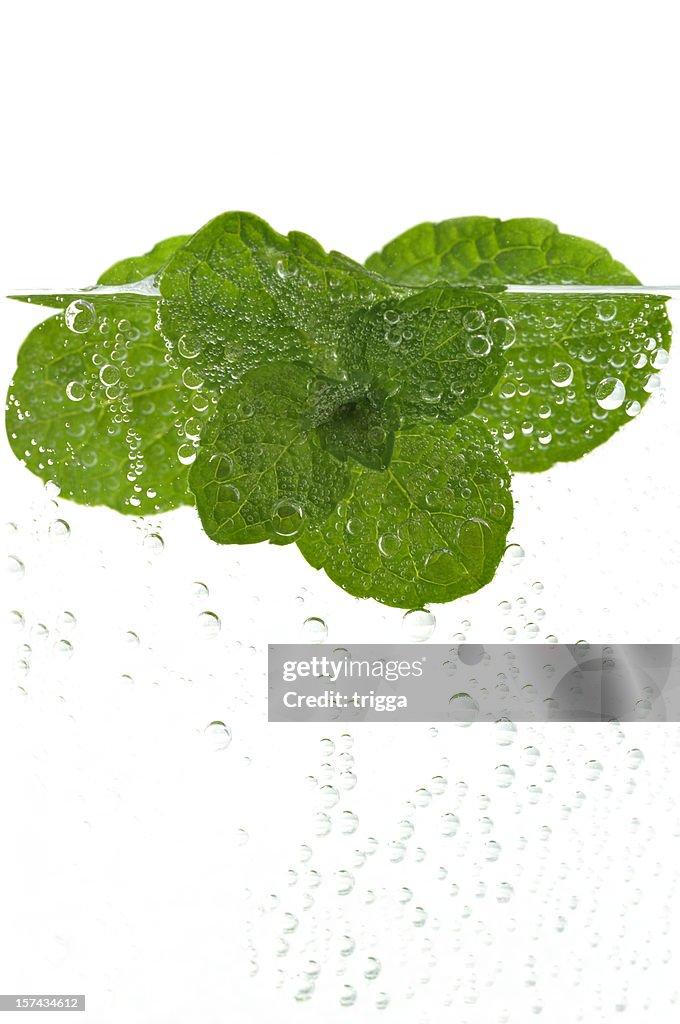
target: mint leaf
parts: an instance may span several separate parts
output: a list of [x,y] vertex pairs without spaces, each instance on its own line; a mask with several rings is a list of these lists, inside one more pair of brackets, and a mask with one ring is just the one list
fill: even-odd
[[[18,365],[9,389],[6,416],[7,434],[14,453],[40,478],[56,482],[64,498],[90,505],[105,505],[128,514],[154,514],[192,501],[187,485],[188,465],[195,455],[195,440],[210,409],[210,398],[199,389],[184,386],[180,371],[168,359],[167,348],[156,326],[157,299],[139,296],[98,298],[94,292],[91,299],[77,299],[60,315],[49,318],[32,330],[19,351]],[[165,261],[172,246],[182,242],[180,238],[161,243],[151,253],[116,265],[99,279],[104,283],[123,283],[153,274]]]
[[101,285],[113,285],[128,284],[146,279],[157,274],[173,255],[190,239],[189,235],[170,237],[158,243],[147,253],[141,256],[124,259],[114,264],[100,276],[97,283]]
[[339,253],[326,253],[318,243],[302,233],[280,235],[261,219],[248,213],[224,213],[200,230],[170,261],[160,277],[160,326],[180,361],[184,361],[200,378],[222,387],[254,367],[275,361],[304,361],[333,376],[355,367],[356,345],[349,323],[357,308],[394,293],[394,288]]
[[378,470],[385,469],[390,462],[394,441],[394,432],[399,424],[399,418],[395,409],[386,402],[387,394],[362,381],[337,382],[319,379],[314,385],[314,406],[309,421],[318,427],[318,433],[322,446],[342,462],[350,457],[366,467]]
[[[505,293],[502,297],[518,339],[507,352],[508,364],[492,395],[482,400],[476,411],[493,430],[512,469],[528,471],[545,470],[558,461],[572,461],[596,447],[637,414],[657,386],[657,372],[666,362],[672,332],[663,298],[632,295],[521,295]],[[367,267],[401,285],[423,286],[439,280],[502,287],[509,284],[586,284],[615,285],[638,284],[637,278],[598,244],[561,233],[552,222],[529,218],[502,222],[491,218],[474,217],[420,225],[404,233],[367,261]]]
[[320,527],[308,531],[297,540],[302,554],[314,568],[323,568],[330,579],[354,596],[369,597],[388,605],[405,608],[419,607],[430,602],[446,602],[471,592],[490,581],[501,558],[512,519],[512,504],[509,473],[489,433],[476,419],[467,417],[450,426],[422,424],[397,434],[390,467],[382,473],[356,466],[349,489],[337,512]]
[[313,422],[315,408],[314,375],[307,366],[285,363],[273,363],[250,371],[223,392],[216,413],[206,428],[196,461],[190,473],[190,482],[204,529],[211,538],[220,543],[252,543],[266,540],[280,544],[290,543],[305,530],[317,526],[326,519],[347,488],[350,475],[348,469],[322,446]]
[[355,321],[355,329],[362,342],[362,367],[388,391],[406,423],[412,423],[422,419],[440,419],[449,422],[473,410],[482,396],[492,391],[505,366],[504,343],[510,326],[501,303],[494,296],[471,289],[433,286],[399,300],[385,300],[359,312]]

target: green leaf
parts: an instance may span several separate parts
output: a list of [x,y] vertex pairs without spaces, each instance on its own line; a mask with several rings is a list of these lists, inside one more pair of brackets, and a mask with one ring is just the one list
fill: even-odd
[[[192,501],[187,485],[188,465],[195,455],[195,439],[211,405],[210,395],[184,385],[180,370],[169,361],[166,346],[157,328],[157,301],[151,297],[93,297],[74,301],[63,314],[47,319],[32,330],[19,351],[17,368],[9,390],[6,415],[7,434],[14,453],[41,479],[56,482],[63,497],[88,505],[105,505],[125,513],[140,515],[158,513]],[[146,255],[117,265],[101,277],[111,283],[123,283],[126,276],[133,280],[159,270],[174,239],[160,245]]]
[[311,423],[315,403],[312,372],[306,366],[284,363],[273,363],[253,370],[223,392],[216,412],[206,429],[190,479],[201,521],[208,536],[220,543],[251,543],[267,540],[280,544],[290,543],[304,531],[319,525],[326,519],[347,488],[350,476],[349,470],[322,446],[315,427]]
[[504,345],[509,326],[503,307],[496,297],[473,289],[432,286],[400,300],[382,301],[356,314],[355,329],[362,342],[362,366],[391,396],[406,424],[425,419],[439,419],[450,422],[472,411],[482,396],[491,392],[501,375],[505,364]]
[[394,441],[394,432],[399,424],[397,411],[386,402],[387,394],[360,380],[341,382],[319,379],[314,382],[314,407],[309,421],[317,427],[322,446],[342,462],[350,457],[368,468],[380,470],[386,468],[390,462]]
[[[508,364],[492,395],[482,400],[476,411],[496,434],[512,470],[543,471],[558,461],[573,461],[605,441],[622,425],[636,415],[658,385],[657,372],[664,366],[672,337],[664,298],[640,295],[525,295],[504,293],[503,302],[514,325],[517,342],[507,351]],[[636,285],[637,278],[598,244],[562,233],[549,221],[528,218],[505,221],[473,217],[419,225],[403,234],[367,260],[367,267],[401,285],[426,286],[435,281],[502,287],[513,284]]]
[[98,285],[113,285],[128,284],[146,279],[157,274],[173,255],[191,238],[188,234],[169,238],[158,243],[147,253],[141,256],[123,259],[113,265],[98,278]]
[[388,605],[412,609],[430,603],[449,601],[480,588],[490,581],[505,549],[507,533],[513,519],[509,473],[488,431],[475,418],[467,417],[450,426],[422,424],[397,434],[390,467],[381,473],[358,466],[354,471],[351,486],[338,511],[319,528],[307,531],[297,542],[303,555],[315,568],[323,568],[331,580],[356,597],[370,597]]
[[322,372],[338,377],[340,369],[352,370],[356,361],[356,343],[348,325],[357,308],[394,293],[394,288],[339,253],[326,253],[320,245],[308,236],[295,232],[283,237],[258,217],[245,213],[224,213],[200,230],[170,261],[160,277],[161,304],[160,311],[161,329],[179,358],[201,377],[222,387],[254,367],[275,361],[301,361],[313,364]]

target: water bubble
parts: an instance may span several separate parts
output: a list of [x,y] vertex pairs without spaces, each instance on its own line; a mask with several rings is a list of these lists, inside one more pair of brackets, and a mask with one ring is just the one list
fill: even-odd
[[485,356],[490,352],[491,344],[489,337],[483,334],[478,334],[470,336],[466,343],[466,348],[469,355],[479,358]]
[[324,812],[317,812],[313,818],[314,835],[318,838],[324,837],[330,833],[332,825],[330,817]]
[[495,724],[495,735],[496,743],[501,746],[507,746],[512,744],[516,738],[517,730],[515,723],[506,718],[501,718]]
[[603,770],[603,765],[598,760],[592,759],[586,762],[585,767],[585,776],[588,781],[595,781],[599,779]]
[[96,310],[93,304],[86,300],[80,299],[76,299],[67,306],[64,312],[64,318],[67,328],[74,333],[81,334],[87,333],[95,325],[97,318]]
[[178,343],[178,352],[183,358],[192,359],[196,357],[201,352],[201,341],[197,338],[190,338],[183,334]]
[[322,804],[325,809],[331,809],[339,802],[339,791],[331,785],[323,785],[319,791],[321,796]]
[[509,882],[500,882],[496,891],[496,898],[498,903],[504,904],[510,901],[514,893],[514,888]]
[[515,777],[515,772],[508,764],[499,764],[495,769],[494,773],[496,784],[499,788],[507,788],[511,786]]
[[628,416],[633,417],[637,416],[641,410],[641,403],[636,400],[632,400],[627,402],[625,406],[625,411]]
[[201,631],[206,638],[214,638],[221,632],[221,621],[219,616],[215,613],[211,611],[203,611],[198,616],[198,624]]
[[357,998],[357,991],[351,984],[345,984],[342,989],[339,1002],[342,1007],[349,1007],[353,1006]]
[[442,396],[442,389],[440,385],[437,381],[429,381],[423,385],[420,392],[423,402],[430,404],[434,404],[440,401]]
[[514,323],[510,320],[506,318],[496,318],[492,323],[490,330],[493,341],[504,349],[511,347],[514,343],[516,339],[516,329]]
[[232,733],[228,726],[222,721],[216,720],[211,722],[205,727],[204,733],[208,739],[210,748],[215,751],[225,750],[230,746],[232,739]]
[[342,896],[349,895],[355,887],[355,878],[350,872],[344,869],[341,869],[336,872],[336,889],[337,895]]
[[619,378],[613,377],[606,377],[599,382],[595,392],[595,397],[598,404],[601,408],[609,411],[617,409],[623,404],[626,396],[626,391],[625,386]]
[[376,956],[369,956],[367,959],[366,966],[364,972],[364,978],[369,981],[373,981],[379,976],[381,969],[381,962]]
[[70,526],[64,519],[56,519],[49,525],[49,533],[52,538],[59,541],[65,541],[70,535]]
[[597,302],[595,308],[596,314],[599,319],[605,322],[611,321],[615,318],[617,311],[616,303],[612,300],[608,299],[604,299]]
[[309,617],[303,622],[302,631],[308,643],[324,643],[328,634],[328,628],[326,623],[321,617]]
[[533,745],[530,745],[524,748],[522,756],[525,765],[530,766],[530,767],[535,765],[540,755],[540,753],[537,747]]
[[359,824],[359,820],[358,816],[354,811],[346,810],[342,812],[340,819],[340,830],[342,834],[347,835],[353,834],[357,831]]
[[485,314],[483,310],[470,310],[463,315],[463,325],[468,332],[476,332],[482,329],[486,320]]
[[62,611],[56,618],[56,624],[59,629],[65,632],[75,629],[76,625],[76,617],[72,611]]
[[564,362],[557,362],[552,368],[550,372],[550,379],[554,385],[561,388],[566,387],[572,383],[574,375],[572,366]]
[[403,617],[402,622],[402,628],[408,638],[416,642],[423,642],[428,640],[433,634],[436,624],[436,619],[433,613],[424,609],[415,609],[406,612]]
[[470,694],[463,692],[457,692],[448,701],[450,707],[453,721],[467,725],[476,720],[479,712],[479,705]]
[[484,854],[485,860],[491,863],[495,862],[499,859],[501,852],[501,846],[496,840],[488,840],[484,847]]
[[71,643],[64,639],[59,639],[54,645],[54,650],[57,655],[62,658],[70,658],[73,653],[73,647]]
[[525,556],[525,552],[522,546],[516,543],[514,543],[507,546],[505,555],[510,565],[515,566],[519,565],[523,560]]
[[23,615],[20,611],[16,610],[12,610],[9,615],[9,619],[10,625],[14,626],[18,628],[23,628],[25,624],[25,620]]
[[82,401],[86,394],[86,390],[84,385],[80,382],[75,380],[66,385],[66,394],[69,400],[76,402]]
[[191,596],[194,603],[199,604],[209,598],[209,589],[207,585],[200,581],[193,581],[190,590]]
[[118,368],[111,364],[106,364],[101,367],[99,374],[100,382],[106,387],[111,387],[118,383],[120,379],[120,372]]
[[158,555],[162,553],[164,549],[164,542],[159,533],[151,533],[146,536],[143,541],[143,545],[146,551],[153,555]]
[[644,761],[644,753],[638,748],[633,748],[627,752],[625,760],[626,766],[627,767],[632,770],[637,770]]
[[20,579],[24,576],[25,570],[24,564],[20,559],[15,556],[8,556],[7,561],[7,572],[15,579]]
[[401,547],[401,539],[395,534],[387,533],[380,536],[378,540],[378,545],[380,552],[384,557],[389,558],[394,557],[399,551]]
[[442,835],[447,838],[455,836],[460,826],[460,821],[457,815],[452,812],[447,812],[440,817],[442,822],[441,831]]
[[196,459],[197,451],[194,445],[190,443],[183,443],[178,447],[177,454],[178,461],[183,465],[187,466],[192,464]]
[[662,348],[658,348],[651,358],[651,365],[656,370],[661,370],[666,366],[669,360],[669,355],[668,351]]
[[276,503],[272,516],[272,525],[274,530],[279,536],[286,537],[293,537],[300,533],[303,526],[304,518],[303,508],[297,503],[291,500],[284,498]]

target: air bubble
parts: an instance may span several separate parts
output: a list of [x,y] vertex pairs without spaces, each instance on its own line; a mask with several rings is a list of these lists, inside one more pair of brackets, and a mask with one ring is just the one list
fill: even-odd
[[566,387],[573,382],[574,375],[572,366],[564,362],[557,362],[552,368],[550,372],[550,378],[553,384],[558,387]]
[[164,549],[164,542],[159,533],[151,533],[144,538],[143,545],[146,551],[156,556],[162,553]]
[[90,331],[95,324],[97,319],[97,315],[94,305],[88,301],[81,299],[76,299],[67,306],[64,313],[64,318],[66,325],[71,332],[79,334],[84,334]]
[[588,781],[595,781],[599,779],[603,770],[603,765],[598,761],[594,759],[588,760],[585,765],[585,776]]
[[463,317],[463,325],[467,331],[473,333],[481,330],[485,323],[486,319],[485,314],[483,310],[472,310],[465,313]]
[[506,557],[510,565],[515,566],[520,565],[525,556],[525,552],[522,546],[516,543],[512,543],[506,549]]
[[486,356],[491,351],[491,343],[488,335],[479,334],[471,336],[466,343],[466,348],[469,355],[477,358]]
[[232,740],[232,733],[228,726],[222,721],[214,720],[205,728],[204,732],[209,742],[211,749],[215,751],[219,751],[227,749],[230,745]]
[[515,772],[508,764],[501,764],[496,767],[494,772],[496,784],[499,788],[507,788],[511,786],[515,777]]
[[599,319],[605,322],[610,322],[615,318],[617,311],[616,303],[612,300],[604,299],[595,304],[596,314]]
[[402,622],[402,628],[408,638],[416,642],[426,642],[432,635],[436,626],[436,619],[434,614],[424,609],[415,609],[406,612],[403,617]]
[[75,402],[79,402],[82,401],[86,394],[85,386],[79,381],[71,381],[66,388],[66,394],[68,399]]
[[303,622],[302,631],[307,641],[311,643],[324,643],[328,634],[328,627],[326,622],[320,617],[309,617]]
[[609,411],[617,409],[623,404],[626,396],[626,391],[625,386],[619,378],[613,377],[607,377],[600,381],[595,392],[595,397],[598,404],[601,408]]
[[181,464],[186,466],[190,465],[195,461],[197,454],[197,449],[191,443],[182,443],[177,450],[177,456],[178,460]]
[[386,558],[392,558],[398,553],[401,547],[401,539],[395,534],[391,534],[387,533],[380,536],[378,540],[378,546],[381,554]]
[[58,541],[63,541],[69,538],[71,532],[69,524],[64,519],[56,519],[49,525],[49,533],[52,538]]
[[208,638],[214,638],[221,632],[221,621],[218,615],[211,611],[203,611],[198,616],[198,624],[204,636]]
[[101,367],[99,374],[100,382],[106,387],[111,387],[118,383],[120,379],[120,372],[118,368],[111,364],[106,364]]
[[25,571],[25,567],[23,562],[15,556],[8,556],[7,563],[7,571],[13,578],[18,579],[23,578]]
[[297,503],[288,499],[282,499],[275,505],[272,516],[272,525],[276,534],[282,537],[293,537],[298,535],[301,531],[304,524],[304,515],[302,507]]
[[510,320],[506,318],[495,318],[492,324],[490,331],[494,342],[500,345],[502,349],[507,349],[513,345],[516,339],[516,329],[514,323]]

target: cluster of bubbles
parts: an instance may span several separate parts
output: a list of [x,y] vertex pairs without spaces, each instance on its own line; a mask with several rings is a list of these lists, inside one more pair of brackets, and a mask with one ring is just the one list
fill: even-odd
[[[612,428],[606,417],[621,410],[625,419],[636,417],[648,396],[660,389],[659,371],[669,362],[666,344],[667,325],[661,305],[635,297],[625,297],[616,301],[605,298],[575,310],[573,298],[541,297],[540,308],[536,301],[513,297],[513,310],[519,333],[535,341],[510,356],[503,380],[497,390],[503,416],[500,425],[496,426],[497,398],[482,404],[483,414],[494,414],[489,426],[499,435],[508,451],[545,449],[563,437],[605,438]],[[550,359],[550,351],[561,354]]]
[[[355,742],[348,732],[321,738],[319,764],[306,781],[312,799],[307,830],[283,874],[282,886],[259,896],[247,923],[251,974],[259,977],[265,968],[288,999],[304,1003],[321,999],[342,1007],[361,1006],[365,1011],[418,1003],[418,991],[426,993],[429,1011],[443,995],[443,1006],[464,1005],[470,1010],[480,1001],[487,947],[513,939],[521,923],[524,964],[513,955],[490,973],[484,985],[506,991],[511,974],[520,969],[533,1014],[544,1008],[538,978],[547,998],[555,992],[545,975],[555,937],[572,932],[589,937],[594,957],[599,944],[598,917],[606,911],[621,857],[627,864],[622,906],[634,919],[641,895],[632,884],[648,838],[634,839],[643,822],[625,808],[645,763],[644,749],[628,740],[618,721],[606,724],[592,739],[600,745],[597,758],[571,725],[556,734],[501,718],[470,738],[461,757],[435,726],[428,728],[435,753],[430,778],[415,779],[391,825],[364,819],[353,802],[361,788]],[[472,777],[463,775],[473,746],[483,749],[487,770],[479,762]],[[644,934],[631,938],[630,956],[656,932],[657,922],[649,921]],[[584,870],[594,871],[585,905],[577,883]],[[589,832],[602,864],[591,864],[582,838]],[[608,829],[625,831],[614,850],[607,850]],[[571,964],[570,978],[577,991],[583,980],[581,965]],[[612,969],[620,975],[626,961],[622,951]],[[386,748],[381,760],[388,772],[390,759]]]
[[[28,465],[44,475],[51,465],[59,463],[65,494],[71,484],[94,504],[125,491],[123,480],[130,486],[125,502],[144,514],[156,510],[157,479],[178,478],[178,496],[185,490],[181,470],[195,459],[201,424],[212,404],[202,389],[202,380],[187,366],[182,373],[158,331],[156,302],[131,298],[124,303],[99,296],[92,300],[79,298],[69,303],[63,314],[64,337],[61,346],[53,347],[54,322],[46,322],[46,342],[53,344],[51,382],[46,384],[43,376],[50,367],[43,358],[10,392],[9,407],[13,417],[12,432]],[[63,430],[47,434],[39,427],[46,415],[63,417]],[[190,345],[185,339],[179,349],[187,355]]]

